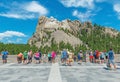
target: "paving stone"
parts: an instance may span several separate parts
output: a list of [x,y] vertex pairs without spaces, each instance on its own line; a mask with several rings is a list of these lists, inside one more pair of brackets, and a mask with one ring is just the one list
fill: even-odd
[[[62,82],[120,82],[120,69],[119,67],[116,71],[114,70],[107,70],[105,66],[105,64],[99,65],[101,64],[88,63],[90,62],[86,63],[82,63],[82,65],[80,65],[75,62],[74,65],[75,66],[63,66],[60,64],[58,65],[60,65],[58,69],[60,69],[60,71]],[[52,64],[48,63],[34,64],[35,63],[25,65],[23,64],[16,64],[18,63],[11,64],[7,63],[9,64],[0,64],[0,82],[48,82],[48,79],[49,77]],[[52,78],[56,78],[58,77],[54,77]],[[117,63],[118,65],[120,64],[118,63]],[[9,68],[12,67],[14,68]],[[24,68],[19,68],[22,67]],[[34,68],[35,67],[37,68]]]

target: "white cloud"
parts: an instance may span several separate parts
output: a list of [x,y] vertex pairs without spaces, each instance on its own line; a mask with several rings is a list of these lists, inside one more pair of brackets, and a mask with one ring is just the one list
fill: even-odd
[[35,15],[30,15],[24,14],[20,14],[8,13],[1,13],[0,16],[2,16],[10,18],[23,19],[30,19],[35,18]]
[[120,18],[120,4],[114,4],[113,8],[116,13],[117,13],[118,17],[119,20]]
[[64,6],[69,7],[81,7],[91,9],[95,8],[94,7],[94,0],[60,0],[60,1]]
[[5,31],[7,32],[0,33],[0,40],[1,40],[5,38],[7,39],[15,36],[18,37],[26,37],[26,35],[20,32],[14,31]]
[[13,2],[13,3],[8,5],[5,7],[5,4],[4,6],[0,5],[1,6],[5,8],[6,8],[6,10],[9,10],[5,12],[0,12],[0,16],[8,17],[9,18],[24,19],[30,19],[37,18],[42,15],[47,15],[48,11],[48,10],[36,1],[30,1],[32,2],[21,3]]
[[39,15],[44,15],[48,13],[46,12],[48,12],[46,8],[45,8],[41,5],[36,2],[37,1],[33,1],[30,3],[25,5],[24,9],[30,12],[39,13]]
[[[75,9],[72,13],[72,15],[78,18],[82,21],[86,21],[91,20],[91,16],[92,17],[97,14],[94,14],[101,10],[100,8],[95,5],[95,2],[101,2],[98,0],[60,0],[61,3],[66,7],[74,7]],[[81,8],[79,7],[84,8],[85,8],[85,12],[84,12],[80,10],[78,12],[78,8]]]
[[90,20],[91,17],[95,15],[96,14],[92,14],[90,10],[89,12],[89,10],[84,13],[82,12],[77,11],[79,10],[74,10],[73,12],[73,16],[75,16],[81,20],[81,21],[85,21]]
[[115,4],[114,6],[114,10],[117,12],[120,12],[120,4]]

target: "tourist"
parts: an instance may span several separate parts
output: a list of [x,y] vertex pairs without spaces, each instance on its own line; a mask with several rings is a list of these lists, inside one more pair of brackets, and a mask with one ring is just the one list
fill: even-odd
[[93,54],[93,62],[96,63],[96,58],[97,60],[96,55],[96,49]]
[[34,55],[35,62],[36,64],[40,63],[40,53],[38,52],[37,51]]
[[21,63],[22,63],[22,59],[23,55],[21,52],[17,55],[17,58],[18,64]]
[[43,54],[42,59],[44,64],[45,63],[47,62],[46,55],[47,54]]
[[4,51],[1,53],[2,55],[3,64],[7,63],[8,53],[9,55],[8,51],[4,50],[6,51]]
[[81,49],[80,52],[79,51],[77,58],[78,56],[78,64],[82,64],[83,55]]
[[76,58],[75,54],[73,58],[76,63],[77,60],[77,56]]
[[115,70],[116,68],[115,59],[115,55],[112,49],[110,49],[110,51],[108,53],[108,60],[110,64],[110,68],[112,68],[113,65]]
[[68,64],[70,66],[72,66],[73,62],[74,62],[73,57],[73,53],[69,53],[69,57]]
[[51,63],[51,54],[52,53],[48,52],[48,62]]
[[39,49],[39,53],[38,51],[39,55],[39,59],[40,57],[39,62],[40,63],[41,63],[43,58],[42,57],[42,53]]
[[23,63],[26,64],[27,64],[27,61],[28,55],[27,51],[24,51],[23,56]]
[[103,64],[104,62],[104,60],[105,56],[103,52],[100,52],[100,63]]
[[32,55],[33,57],[32,52],[32,51],[31,49],[28,53],[28,63],[31,63],[32,61]]
[[92,64],[93,62],[93,57],[94,59],[93,55],[92,50],[89,54],[89,60]]
[[51,55],[52,59],[52,63],[55,63],[56,52],[54,51],[52,51]]
[[100,53],[97,49],[96,52],[96,63],[100,63]]
[[105,50],[104,53],[105,57],[105,61],[107,64],[108,60],[108,54]]
[[68,54],[66,50],[64,49],[62,52],[61,57],[62,55],[62,61],[63,65],[66,65],[67,61],[67,56]]

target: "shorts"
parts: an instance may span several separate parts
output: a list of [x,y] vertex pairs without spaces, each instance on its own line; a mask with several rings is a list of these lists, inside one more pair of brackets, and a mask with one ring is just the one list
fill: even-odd
[[51,61],[51,57],[48,57],[48,61]]
[[2,55],[2,60],[6,60],[7,58],[7,56],[6,55]]
[[24,58],[24,60],[27,60],[27,58]]
[[17,59],[19,61],[23,60],[21,59],[23,58],[18,56]]
[[90,59],[93,59],[93,56],[89,56]]
[[99,59],[100,58],[95,56],[95,59]]
[[39,60],[41,59],[37,57],[33,57],[37,60]]
[[32,57],[28,56],[28,60],[32,60]]
[[109,63],[115,65],[115,61],[114,60],[110,60],[109,58]]
[[70,57],[69,62],[73,62],[73,58],[72,60]]
[[64,62],[65,60],[66,62],[67,58],[62,58]]
[[108,59],[108,56],[106,56],[106,59]]
[[104,60],[104,58],[100,58],[100,60]]
[[82,60],[82,57],[80,57],[79,56],[78,61]]

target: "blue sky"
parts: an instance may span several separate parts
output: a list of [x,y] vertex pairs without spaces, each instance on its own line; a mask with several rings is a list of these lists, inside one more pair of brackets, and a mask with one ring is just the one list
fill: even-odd
[[9,43],[24,43],[26,44],[28,40],[32,35],[35,31],[38,20],[39,17],[44,15],[45,16],[50,17],[52,16],[60,21],[68,18],[72,20],[78,19],[78,20],[82,21],[80,22],[91,21],[92,23],[96,23],[105,26],[114,28],[118,30],[120,30],[120,0],[0,0],[0,42]]

